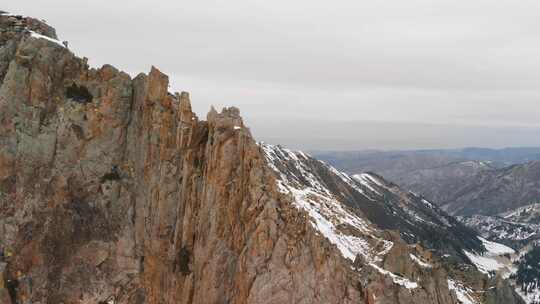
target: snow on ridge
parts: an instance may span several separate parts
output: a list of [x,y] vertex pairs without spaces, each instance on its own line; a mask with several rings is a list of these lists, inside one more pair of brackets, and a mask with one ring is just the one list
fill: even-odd
[[[282,181],[289,185],[293,183],[301,184],[306,180],[315,188],[321,190],[325,195],[333,196],[324,185],[324,181],[320,181],[318,177],[312,174],[311,168],[307,167],[304,160],[311,159],[311,157],[302,152],[297,152],[278,146],[274,146],[263,143],[260,143],[269,161],[270,165],[280,176]],[[394,193],[394,189],[385,184],[380,178],[375,175],[368,173],[362,173],[351,176],[322,161],[314,160],[321,164],[327,169],[333,173],[349,186],[354,189],[357,193],[361,194],[370,201],[375,202],[380,201],[383,196],[381,191],[386,190]],[[288,163],[293,163],[295,168],[299,171],[303,178],[298,177],[292,172],[281,172],[274,162],[279,161],[280,156],[284,157]],[[403,210],[413,221],[406,220],[414,226],[415,222],[419,222],[434,226],[438,225],[428,220],[409,208],[404,207]],[[434,205],[423,198],[421,202],[431,209],[435,209]],[[445,226],[449,227],[453,226],[443,217],[439,218]],[[421,197],[413,193],[414,197],[421,198]]]
[[[303,176],[307,178],[309,182],[313,182],[316,187],[320,189],[326,189],[309,170],[309,168],[305,168],[305,164],[300,158],[306,159],[313,158],[308,154],[301,151],[294,151],[278,146],[270,145],[263,142],[258,143],[263,149],[267,158],[268,158],[271,166],[276,172],[280,174],[283,180],[287,180],[287,177],[277,168],[273,162],[279,158],[278,154],[282,154],[290,161],[294,162],[296,168],[300,170]],[[323,161],[316,160],[330,171],[340,178],[345,183],[372,202],[376,200],[369,194],[383,195],[373,186],[375,185],[379,187],[386,188],[386,186],[379,180],[368,173],[364,173],[351,176],[339,170]],[[357,184],[359,184],[367,189],[372,193],[368,193]],[[289,174],[293,174],[290,171]]]
[[416,263],[420,266],[424,268],[430,268],[434,267],[430,264],[423,261],[418,257],[415,255],[411,253],[410,255],[409,253],[410,258]]
[[348,175],[327,164],[324,165],[332,172],[342,179],[347,184],[358,192],[362,194],[371,201],[376,201],[372,198],[362,189],[355,183],[356,179],[354,179],[354,175],[352,178]]
[[363,174],[359,174],[353,175],[353,179],[354,179],[362,185],[369,189],[371,191],[375,193],[380,196],[382,196],[382,194],[375,189],[372,185],[372,182],[381,187],[385,187],[379,181],[373,178],[370,174],[366,173],[361,173]]
[[404,277],[399,276],[372,263],[368,264],[375,269],[380,273],[386,276],[387,276],[391,277],[394,283],[402,286],[408,289],[415,289],[419,287],[418,283],[415,282],[408,279]]
[[[361,218],[346,206],[325,187],[325,182],[319,179],[318,175],[312,173],[313,168],[305,164],[311,157],[301,152],[295,152],[281,147],[259,143],[271,169],[276,171],[279,190],[283,193],[292,195],[295,207],[306,212],[309,216],[312,227],[334,245],[344,258],[353,262],[359,256],[363,257],[366,263],[382,275],[391,278],[394,283],[409,290],[419,288],[419,283],[393,273],[377,265],[382,261],[382,257],[388,254],[393,247],[394,243],[376,236],[377,231],[368,220]],[[382,196],[377,189],[388,188],[381,181],[367,173],[352,177],[323,162],[319,162],[327,169],[355,190],[374,202],[370,195],[377,195]],[[411,260],[423,268],[432,268],[433,266],[415,255],[410,254]],[[357,232],[353,235],[342,230],[352,228]],[[288,170],[294,166],[294,173]],[[363,190],[364,185],[369,191]],[[302,175],[301,177],[294,174]]]
[[[282,193],[291,194],[295,199],[294,204],[298,209],[303,210],[309,215],[311,225],[327,239],[337,247],[343,257],[351,261],[355,260],[358,255],[362,256],[367,262],[380,262],[380,256],[387,254],[392,247],[394,243],[374,236],[375,231],[370,222],[360,217],[350,210],[341,202],[324,186],[324,182],[312,173],[305,163],[309,156],[300,152],[296,152],[277,146],[260,143],[269,165],[278,175],[278,187]],[[284,157],[284,161],[291,162],[302,176],[302,180],[307,180],[307,186],[305,182],[300,182],[300,177],[296,176],[291,172],[282,172],[279,168],[277,163]],[[349,176],[324,163],[324,166],[354,188],[354,183]],[[342,228],[351,227],[358,232],[353,235],[342,231]],[[376,252],[375,247],[383,247],[380,251]]]
[[288,188],[295,198],[295,204],[298,208],[306,211],[311,218],[311,225],[338,248],[344,258],[354,261],[358,254],[369,260],[374,259],[371,247],[366,239],[355,236],[344,234],[339,231],[337,226],[341,224],[347,224],[365,233],[369,233],[370,229],[366,222],[350,213],[341,207],[339,202],[327,198],[308,189],[304,190],[300,190],[293,188]]
[[[307,181],[310,185],[310,187],[325,195],[331,195],[327,188],[323,185],[319,179],[310,172],[309,168],[306,167],[304,162],[300,160],[298,156],[299,156],[306,160],[305,154],[296,155],[296,153],[290,150],[278,146],[274,146],[263,143],[258,144],[261,146],[271,168],[278,173],[281,181],[289,185],[294,185],[298,188],[303,184],[303,180]],[[293,163],[295,168],[299,171],[302,176],[301,177],[297,176],[292,172],[283,172],[276,166],[275,162],[280,162],[280,158],[284,158],[288,161]]]
[[[431,209],[435,208],[433,204],[427,200],[423,198],[422,197],[421,202],[430,208],[433,208]],[[418,197],[420,197],[414,193],[412,194],[414,195]]]
[[448,281],[448,286],[449,290],[453,290],[455,293],[457,297],[458,301],[459,301],[463,304],[477,304],[478,302],[471,296],[472,290],[461,283],[457,281],[453,280],[449,278],[447,281]]
[[28,30],[33,38],[40,39],[44,39],[54,43],[64,48],[65,48],[65,45],[60,41],[56,39],[51,38],[47,36],[43,35],[31,30]]
[[381,187],[386,188],[386,184],[385,186],[379,179],[375,177],[371,174],[367,173],[363,173],[362,176],[365,177],[370,180],[374,183]]
[[0,9],[0,16],[17,16],[17,14],[13,14],[9,12],[5,11],[1,11]]
[[[31,37],[38,39],[44,39],[54,43],[64,48],[66,48],[66,47],[62,41],[43,35],[38,33],[32,30],[26,29],[25,30],[29,32]],[[10,16],[27,18],[27,17],[20,14],[14,14],[9,12],[3,11],[0,10],[0,16],[4,16],[8,17]],[[41,21],[45,23],[45,22],[46,21],[42,20]]]

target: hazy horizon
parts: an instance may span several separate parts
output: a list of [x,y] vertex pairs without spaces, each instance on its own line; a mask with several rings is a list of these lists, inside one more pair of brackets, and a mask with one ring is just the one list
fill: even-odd
[[170,0],[156,2],[136,0],[127,5],[120,2],[98,0],[90,2],[51,0],[46,6],[36,5],[35,1],[23,0],[3,5],[0,9],[45,20],[56,29],[60,40],[67,40],[75,54],[89,58],[90,65],[96,67],[108,63],[133,75],[149,71],[152,64],[171,77],[171,91],[189,91],[194,109],[203,119],[210,107],[237,106],[257,139],[302,149],[339,150],[452,148],[475,146],[491,148],[537,146],[540,132],[540,39],[539,1],[437,1],[420,0],[376,2],[338,1],[331,5],[316,1],[188,1],[178,2]]
[[[478,148],[500,149],[509,148],[536,148],[540,146],[534,139],[540,134],[540,128],[510,128],[487,126],[465,126],[391,122],[331,122],[323,120],[281,121],[281,128],[288,130],[287,134],[273,135],[273,127],[254,121],[256,128],[252,128],[256,139],[273,144],[279,144],[294,149],[302,149],[308,151],[357,151],[376,150],[385,151],[408,150],[453,149]],[[406,136],[399,138],[391,136],[392,133],[404,129],[408,130]],[[356,130],[353,132],[342,132],[342,130]]]

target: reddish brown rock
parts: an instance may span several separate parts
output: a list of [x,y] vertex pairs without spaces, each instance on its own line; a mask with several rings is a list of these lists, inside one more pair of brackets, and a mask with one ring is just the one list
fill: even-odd
[[32,29],[55,40],[54,29],[34,19],[0,16],[1,36],[0,61],[0,246],[7,252],[4,277],[17,281],[18,286],[10,298],[7,286],[0,286],[1,302],[34,303],[237,303],[454,303],[442,269],[421,270],[405,257],[412,250],[395,237],[395,246],[384,262],[384,267],[427,283],[414,290],[401,287],[387,276],[360,262],[354,267],[312,224],[306,213],[294,206],[292,197],[279,192],[275,175],[235,108],[227,108],[218,113],[213,107],[205,121],[200,121],[192,111],[188,93],[168,94],[168,77],[152,66],[149,75],[141,74],[133,79],[109,65],[94,70],[62,45],[17,29]]

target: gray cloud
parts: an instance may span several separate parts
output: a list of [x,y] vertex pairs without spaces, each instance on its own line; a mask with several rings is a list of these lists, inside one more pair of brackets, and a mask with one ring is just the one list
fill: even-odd
[[[203,116],[211,105],[239,105],[258,138],[290,141],[291,128],[305,131],[295,134],[303,143],[299,147],[334,149],[332,135],[309,134],[320,120],[342,137],[340,145],[348,148],[464,146],[469,145],[497,146],[505,145],[497,134],[510,131],[506,145],[539,145],[533,131],[540,127],[540,39],[539,1],[484,0],[336,1],[216,1],[82,1],[54,0],[43,3],[22,0],[8,4],[1,9],[43,18],[56,27],[62,39],[69,40],[71,48],[79,55],[89,57],[93,66],[111,63],[132,74],[148,71],[153,64],[171,76],[171,89],[191,91],[196,111]],[[357,137],[349,122],[369,129],[366,124],[376,127],[385,122],[387,132],[380,132],[379,138]],[[412,132],[419,138],[434,138],[430,140],[412,140]],[[447,137],[431,136],[440,131]],[[299,125],[303,122],[309,125],[307,129]]]

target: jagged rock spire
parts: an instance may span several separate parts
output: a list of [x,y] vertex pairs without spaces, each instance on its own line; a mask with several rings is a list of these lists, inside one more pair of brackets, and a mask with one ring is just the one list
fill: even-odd
[[150,72],[148,76],[148,100],[152,103],[156,103],[163,99],[167,96],[168,92],[169,79],[167,75],[164,74],[159,70],[156,67],[152,66]]

